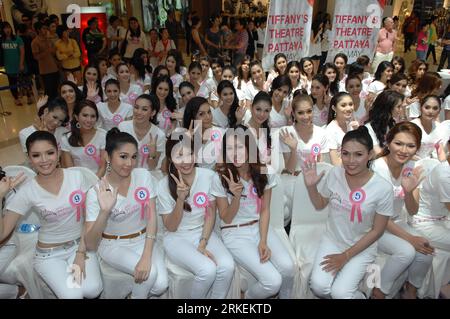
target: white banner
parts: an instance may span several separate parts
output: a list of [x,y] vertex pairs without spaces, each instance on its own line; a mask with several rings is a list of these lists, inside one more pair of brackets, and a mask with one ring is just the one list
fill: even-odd
[[366,55],[372,60],[376,49],[378,33],[381,25],[385,0],[335,0],[335,10],[332,25],[333,27],[329,42],[330,47],[328,52],[327,61],[332,61],[335,55],[342,52],[348,56],[348,63],[353,63],[361,55]]
[[273,65],[274,56],[279,53],[284,53],[287,57],[287,61],[298,60],[308,55],[312,18],[314,0],[271,0],[267,23],[266,33],[264,42],[263,67],[265,71],[269,71]]

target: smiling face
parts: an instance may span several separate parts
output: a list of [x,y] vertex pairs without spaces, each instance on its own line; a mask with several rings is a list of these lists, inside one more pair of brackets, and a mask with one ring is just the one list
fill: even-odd
[[115,102],[119,100],[120,94],[120,89],[117,85],[113,84],[109,84],[105,89],[105,92],[109,102]]
[[194,91],[189,87],[182,87],[184,88],[180,89],[180,93],[183,105],[187,105],[187,104],[195,95]]
[[329,80],[330,83],[334,82],[336,78],[337,75],[335,70],[332,68],[328,68],[325,72],[325,74]]
[[200,82],[202,73],[202,72],[203,71],[198,68],[193,68],[189,73],[189,77],[190,81],[192,84],[196,83],[198,84]]
[[200,107],[195,117],[196,122],[197,121],[202,121],[202,125],[203,131],[212,127],[212,117],[211,108],[209,104],[205,103],[200,106]]
[[368,170],[367,164],[373,155],[373,151],[369,152],[367,147],[355,140],[350,140],[342,145],[341,155],[342,163],[347,175],[352,176],[357,176],[366,173]]
[[81,130],[82,129],[89,130],[95,128],[96,123],[98,119],[96,113],[94,109],[88,106],[84,106],[86,107],[83,107],[78,115],[74,114],[75,119],[77,120],[80,125]]
[[142,124],[147,123],[155,116],[155,112],[153,109],[150,101],[146,99],[136,99],[135,104],[133,110],[133,121],[137,124]]
[[391,89],[395,91],[404,95],[406,91],[407,85],[407,80],[405,79],[403,80],[401,80],[392,84],[391,85]]
[[229,107],[231,106],[233,102],[235,97],[233,89],[229,87],[227,87],[223,89],[220,94],[220,99],[223,103],[223,105]]
[[354,108],[354,104],[352,99],[351,96],[345,96],[340,99],[336,106],[332,106],[333,109],[336,113],[336,118],[338,121],[343,120],[349,123],[352,119]]
[[312,63],[313,62],[308,61],[305,61],[303,65],[303,69],[306,74],[308,75],[312,75],[314,67]]
[[234,76],[233,72],[231,70],[227,69],[222,72],[222,80],[227,80],[231,82],[233,82]]
[[346,88],[348,93],[354,98],[359,98],[362,89],[362,85],[360,80],[358,79],[352,79],[350,80],[349,80],[347,85]]
[[389,152],[389,158],[397,163],[402,165],[409,161],[416,154],[418,147],[415,139],[413,135],[407,132],[398,132],[394,137],[392,141],[388,144]]
[[43,115],[45,124],[47,129],[51,132],[55,131],[57,129],[56,128],[60,127],[66,118],[66,114],[61,108],[57,108],[52,111],[48,111],[48,109],[45,109]]
[[98,73],[96,68],[91,67],[86,70],[85,77],[86,82],[91,83],[95,83],[97,81],[98,77]]
[[383,71],[381,79],[383,80],[384,78],[384,82],[386,82],[390,80],[393,74],[393,69],[390,67],[388,67]]
[[400,100],[394,107],[392,110],[391,116],[396,120],[399,119],[402,114],[403,100]]
[[166,66],[169,70],[171,72],[175,72],[176,65],[176,61],[174,57],[172,56],[168,56],[166,60]]
[[33,12],[36,12],[40,10],[42,6],[42,0],[22,0],[23,6],[25,10]]
[[56,169],[58,165],[59,158],[59,154],[57,148],[48,141],[35,141],[30,147],[28,155],[31,165],[36,172],[40,175],[47,176],[52,174]]
[[127,65],[121,65],[118,70],[118,77],[119,81],[124,82],[129,82],[130,80],[130,71]]
[[69,85],[63,85],[61,88],[61,93],[60,91],[61,96],[66,102],[67,104],[71,104],[75,103],[76,99],[76,96],[74,88]]
[[311,86],[311,94],[316,100],[323,98],[326,92],[327,88],[321,83],[317,80],[313,80]]
[[256,83],[260,83],[264,81],[264,72],[261,66],[259,65],[253,65],[250,71],[251,72],[251,76],[254,82]]
[[311,126],[312,125],[313,115],[313,106],[309,103],[306,101],[299,101],[301,102],[297,102],[294,108],[294,118],[295,122],[301,125],[307,126]]
[[239,136],[232,134],[226,134],[226,159],[227,163],[232,163],[237,168],[241,167],[248,161],[248,156],[245,144],[243,138]]
[[292,82],[296,81],[298,82],[300,78],[300,70],[296,67],[294,66],[290,68],[288,74],[289,77]]
[[338,57],[338,59],[337,57],[334,63],[337,68],[339,72],[343,73],[346,65],[345,61],[342,57]]
[[285,58],[283,57],[279,57],[281,58],[278,58],[275,65],[276,65],[277,70],[279,70],[280,74],[284,74],[285,70],[286,70],[287,62]]
[[174,146],[171,153],[170,158],[174,165],[177,170],[183,175],[190,175],[194,169],[195,165],[195,157],[193,151],[188,147],[182,143],[178,143],[178,144]]
[[272,107],[267,101],[260,101],[258,102],[253,104],[252,108],[251,109],[252,118],[255,122],[256,124],[261,125],[266,121],[268,120]]
[[440,106],[439,101],[438,101],[434,98],[429,98],[422,104],[421,109],[421,118],[425,120],[430,121],[435,120],[438,116],[440,112]]
[[117,149],[115,149],[112,153],[110,158],[108,154],[108,160],[111,164],[111,170],[117,175],[123,178],[126,178],[130,176],[132,171],[136,166],[138,153],[135,145],[130,143],[120,145]]
[[222,67],[219,65],[221,64],[213,63],[211,67],[211,68],[213,72],[213,74],[216,79],[221,79],[222,75]]
[[156,88],[156,93],[157,97],[161,100],[165,100],[167,97],[169,93],[170,87],[169,89],[169,84],[165,82],[160,82]]
[[403,66],[403,65],[396,60],[393,61],[394,68],[394,72],[400,72]]

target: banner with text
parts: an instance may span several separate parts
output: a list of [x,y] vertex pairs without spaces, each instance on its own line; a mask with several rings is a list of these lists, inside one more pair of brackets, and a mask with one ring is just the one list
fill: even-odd
[[327,58],[327,62],[332,61],[335,55],[342,52],[348,56],[348,63],[353,63],[360,55],[366,55],[371,59],[373,58],[377,44],[378,33],[380,28],[385,4],[385,0],[335,0],[335,10],[332,23],[333,29],[329,41],[329,50]]
[[271,0],[267,23],[264,45],[264,51],[262,63],[264,70],[269,71],[273,65],[274,56],[279,53],[284,53],[287,57],[287,61],[295,60],[299,60],[303,57],[307,56],[309,47],[313,8],[314,0],[300,1]]

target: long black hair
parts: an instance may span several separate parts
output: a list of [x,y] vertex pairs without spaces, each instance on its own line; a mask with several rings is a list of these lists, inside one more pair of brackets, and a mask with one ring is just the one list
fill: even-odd
[[89,63],[85,68],[83,74],[83,80],[82,97],[83,99],[87,98],[87,93],[88,91],[87,86],[87,82],[85,79],[86,73],[88,69],[93,68],[97,71],[97,78],[96,82],[98,91],[98,95],[100,96],[102,103],[103,101],[103,91],[101,81],[101,77],[99,69],[96,63]]
[[152,89],[151,93],[157,96],[156,94],[157,88],[160,83],[165,83],[169,86],[169,90],[168,95],[165,99],[166,105],[168,109],[172,112],[174,112],[175,111],[177,107],[177,103],[174,97],[173,92],[173,83],[170,78],[169,76],[162,76],[157,78]]
[[[78,122],[75,117],[74,115],[71,122],[71,129],[70,133],[71,133],[70,137],[68,139],[69,144],[73,147],[80,147],[84,146],[81,134],[80,128],[77,127]],[[95,111],[97,120],[98,120],[99,116],[99,113],[97,107],[95,103],[89,100],[84,100],[79,103],[77,103],[74,109],[73,114],[79,116],[83,108],[88,107],[92,108]]]
[[124,132],[122,132],[117,128],[113,128],[107,132],[106,139],[106,143],[105,150],[111,159],[112,153],[120,147],[125,144],[131,144],[138,148],[138,144],[136,140],[133,136],[128,133]]
[[224,89],[229,88],[233,91],[234,97],[230,110],[227,116],[229,127],[235,127],[237,123],[236,112],[239,106],[239,102],[236,91],[234,87],[233,83],[227,80],[223,80],[221,81],[220,81],[217,87],[217,92],[219,96],[219,99],[221,94]]
[[[256,94],[252,104],[252,109],[257,103],[262,102],[266,102],[271,106],[272,104],[272,100],[270,96],[267,92],[261,91]],[[271,137],[269,123],[270,119],[270,115],[269,117],[266,121],[261,124],[261,128],[265,129],[266,133],[267,131],[267,137],[266,135],[267,141],[267,146],[270,150],[271,146]]]
[[394,127],[396,123],[392,116],[392,111],[396,105],[404,99],[403,95],[393,90],[387,90],[380,93],[377,97],[373,103],[372,107],[369,112],[369,117],[366,123],[370,123],[374,131],[379,142],[379,146],[382,148],[385,144],[385,138],[386,134],[390,129]]

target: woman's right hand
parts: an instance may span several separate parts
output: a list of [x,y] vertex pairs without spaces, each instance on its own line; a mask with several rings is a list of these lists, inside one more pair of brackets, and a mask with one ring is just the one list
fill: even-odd
[[39,98],[36,104],[38,111],[42,107],[46,105],[48,101],[48,95],[46,95],[39,97]]
[[232,193],[234,197],[239,198],[240,198],[241,195],[244,187],[243,186],[243,185],[239,180],[235,181],[232,173],[230,169],[228,169],[228,171],[230,178],[229,178],[225,175],[221,175],[228,184],[230,192]]
[[178,174],[179,178],[177,178],[174,174],[170,174],[176,183],[177,187],[176,191],[179,199],[184,201],[188,196],[188,194],[189,196],[190,186],[185,183],[179,170],[178,169]]
[[98,201],[100,206],[100,210],[109,214],[111,212],[115,205],[117,200],[118,189],[116,189],[112,190],[109,185],[109,184],[104,176],[100,182],[98,187],[99,188],[95,187],[94,188],[97,194]]
[[427,239],[419,236],[413,236],[413,237],[410,242],[412,244],[416,251],[425,255],[430,255],[434,253],[434,247],[432,247]]
[[298,143],[298,141],[295,137],[293,133],[288,131],[287,129],[281,129],[280,132],[279,136],[283,143],[284,143],[290,148],[291,152],[294,151],[296,151]]
[[302,165],[303,174],[304,178],[305,185],[309,187],[310,186],[316,186],[320,181],[324,175],[326,171],[322,171],[318,176],[317,171],[316,164],[315,160],[306,160]]
[[0,199],[3,198],[12,190],[17,186],[21,184],[26,178],[26,177],[22,171],[21,173],[14,177],[6,176],[0,180]]

